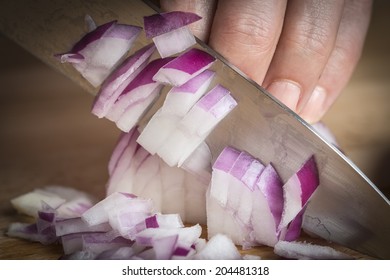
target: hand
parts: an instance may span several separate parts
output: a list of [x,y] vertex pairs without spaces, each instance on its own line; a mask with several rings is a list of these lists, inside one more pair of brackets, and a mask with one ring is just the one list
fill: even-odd
[[348,82],[360,57],[370,19],[372,0],[219,0],[161,0],[161,8],[166,11],[180,10],[193,12],[203,17],[201,21],[193,24],[191,28],[196,36],[205,41],[228,60],[289,107],[310,123],[318,122],[334,102]]

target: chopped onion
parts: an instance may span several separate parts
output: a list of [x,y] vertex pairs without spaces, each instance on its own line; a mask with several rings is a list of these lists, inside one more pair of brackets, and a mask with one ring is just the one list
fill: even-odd
[[141,27],[119,24],[115,21],[111,21],[98,27],[92,31],[88,33],[78,42],[74,46],[68,53],[59,54],[55,56],[61,59],[61,63],[69,62],[80,72],[82,76],[90,82],[94,87],[98,87],[107,77],[115,66],[118,65],[121,60],[131,47],[141,31]]
[[57,186],[47,186],[43,188],[39,188],[15,198],[11,200],[12,206],[21,213],[34,217],[37,217],[39,211],[46,210],[43,208],[47,205],[56,210],[56,216],[63,218],[79,217],[82,213],[96,202],[93,197],[85,193],[69,187]]
[[154,75],[153,80],[161,83],[168,84],[174,86],[180,86],[184,84],[194,77],[210,67],[215,61],[215,58],[206,52],[195,48],[193,48],[188,51],[182,54],[165,65]]
[[282,229],[288,226],[288,225],[299,213],[306,204],[318,186],[319,184],[319,178],[318,171],[314,155],[307,160],[297,173],[296,173],[285,183],[283,187],[284,199],[285,202],[283,212],[279,226],[279,229]]
[[149,59],[155,50],[155,46],[153,44],[149,44],[136,52],[131,56],[126,59],[105,81],[102,86],[93,104],[92,113],[101,118],[105,116],[109,111],[117,99],[124,89],[139,73],[146,65]]
[[180,87],[174,87],[169,91],[161,108],[161,109],[156,112],[143,130],[137,141],[141,145],[151,154],[155,154],[159,148],[174,130],[181,119],[201,97],[205,93],[215,74],[215,72],[206,69],[205,71],[196,76]]
[[167,58],[163,59],[157,59],[149,63],[122,91],[118,98],[106,116],[110,120],[116,122],[119,128],[126,132],[130,131],[151,103],[158,95],[163,85],[152,80],[152,78],[159,69],[168,62],[172,60],[172,58]]
[[185,160],[189,157],[211,132],[216,125],[238,104],[236,102],[228,90],[220,85],[217,85],[198,101],[183,118],[175,129],[165,142],[159,149],[157,153],[169,166],[181,166]]
[[217,234],[210,239],[205,245],[194,257],[194,259],[217,260],[238,260],[242,258],[236,247],[230,238],[225,235]]
[[127,136],[121,135],[116,147],[110,160],[110,165],[112,169],[107,187],[108,196],[114,192],[130,192],[142,197],[150,198],[154,204],[154,211],[160,211],[165,214],[179,214],[182,220],[193,223],[206,223],[205,199],[205,195],[210,176],[210,163],[211,155],[207,145],[203,146],[202,156],[197,159],[193,158],[191,164],[188,163],[188,168],[192,168],[191,172],[187,172],[183,169],[175,167],[170,167],[157,156],[152,156],[135,141],[138,132],[135,127]]
[[57,236],[61,236],[74,233],[89,232],[107,232],[111,230],[112,229],[110,225],[108,223],[104,223],[93,226],[90,226],[80,218],[73,218],[69,219],[61,220],[55,222],[55,228],[56,234]]
[[[295,184],[293,188],[298,188],[305,195],[299,196],[299,202],[298,213],[289,205],[297,197],[294,192],[290,191],[291,178],[284,186],[273,165],[269,164],[265,167],[256,159],[249,154],[227,146],[220,154],[213,165],[211,183],[206,195],[207,205],[208,238],[221,233],[228,235],[235,244],[242,245],[244,249],[257,244],[266,245],[272,247],[280,240],[295,240],[299,237],[302,225],[302,219],[308,200],[318,185],[318,172],[313,156],[308,160],[294,176],[300,180],[299,185]],[[287,217],[286,211],[292,212],[291,217],[287,224],[283,226],[283,218]]]
[[201,19],[202,18],[193,13],[175,11],[166,13],[156,14],[150,16],[144,17],[144,26],[146,35],[148,38],[152,38],[162,58],[170,56],[183,51],[190,47],[196,43],[195,39],[191,32],[187,26],[192,23]]

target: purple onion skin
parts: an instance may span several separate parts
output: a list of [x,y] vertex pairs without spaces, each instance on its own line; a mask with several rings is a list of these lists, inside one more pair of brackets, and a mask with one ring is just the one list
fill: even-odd
[[152,78],[156,74],[159,69],[169,62],[173,60],[173,58],[169,57],[166,58],[153,60],[149,63],[137,76],[123,91],[121,95],[129,92],[141,86],[153,83],[155,83]]
[[303,220],[304,214],[306,207],[304,207],[290,223],[287,228],[287,229],[286,233],[284,237],[284,241],[294,241],[296,240],[300,237]]
[[155,48],[154,44],[149,44],[139,50],[131,56],[125,59],[119,68],[109,76],[105,83],[106,84],[110,83],[116,80],[116,79],[124,74],[138,62],[140,58],[141,58],[145,56],[148,58],[152,55],[155,50]]
[[159,226],[157,219],[157,216],[155,215],[152,216],[145,219],[146,228],[158,228]]
[[101,39],[104,34],[108,30],[113,26],[115,25],[117,21],[116,20],[109,22],[99,26],[97,28],[83,36],[81,40],[77,42],[71,50],[70,53],[77,53],[82,50],[88,45],[95,41]]
[[177,11],[172,11],[174,12],[162,13],[144,17],[144,27],[147,38],[152,38],[157,36],[174,30],[192,23],[197,21],[201,19],[201,17],[193,13]]
[[238,158],[234,164],[230,173],[232,175],[239,180],[244,176],[250,165],[254,159],[252,156],[245,152],[241,152],[240,156]]
[[203,96],[196,105],[203,109],[207,112],[211,110],[215,104],[216,104],[225,96],[231,93],[228,90],[219,84],[212,89],[204,96]]
[[314,156],[310,157],[296,174],[301,184],[302,194],[302,206],[304,206],[319,185],[319,176],[317,167],[316,162]]
[[234,148],[230,147],[225,147],[218,157],[213,166],[213,169],[220,170],[225,172],[228,173],[231,169],[241,152],[238,150]]
[[216,73],[210,70],[205,70],[203,72],[191,79],[189,81],[182,85],[177,87],[173,87],[170,92],[171,93],[186,93],[195,94],[202,85]]
[[167,68],[174,69],[187,73],[191,75],[215,61],[215,58],[206,52],[195,48],[193,48],[178,57],[163,67],[163,68]]
[[190,251],[189,249],[178,246],[178,248],[177,246],[173,253],[173,255],[177,256],[181,256],[183,257],[187,256]]
[[280,177],[273,166],[270,164],[266,166],[266,167],[261,174],[256,184],[265,196],[271,211],[274,217],[277,228],[280,223],[283,211],[284,204],[283,191],[283,183]]

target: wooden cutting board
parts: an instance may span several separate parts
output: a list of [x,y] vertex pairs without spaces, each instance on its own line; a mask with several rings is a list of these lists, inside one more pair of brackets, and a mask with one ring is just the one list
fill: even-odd
[[[111,152],[120,133],[113,124],[105,120],[99,120],[89,112],[94,97],[86,92],[92,90],[82,81],[78,81],[81,87],[41,62],[1,34],[0,45],[3,54],[0,58],[0,78],[1,90],[0,115],[0,259],[56,259],[63,253],[60,246],[44,246],[40,244],[7,237],[4,232],[10,223],[24,220],[11,208],[10,199],[38,187],[50,184],[57,184],[71,186],[93,193],[100,198],[104,196],[104,186],[108,177],[106,166]],[[390,127],[387,122],[390,118],[390,62],[390,38],[385,36],[390,20],[386,12],[390,6],[387,1],[377,1],[363,56],[350,83],[323,121],[333,130],[341,146],[346,153],[378,186],[389,198],[390,192],[389,164],[390,158]],[[24,10],[9,10],[8,4],[0,4],[0,26],[4,29],[5,19],[12,19],[6,27],[11,29],[28,20],[28,15],[19,14]],[[273,259],[278,258],[269,247],[258,247],[242,253],[247,254],[256,254],[265,259]],[[370,258],[335,244],[326,244],[347,252],[358,258]],[[103,18],[112,18],[111,14],[105,14],[103,1],[96,1]],[[36,36],[35,48],[40,48],[39,40],[46,40],[41,32],[31,34]],[[82,19],[74,13],[74,25],[77,30],[83,29],[79,25]],[[76,34],[60,34],[70,45]],[[64,20],[55,10],[51,16],[58,21]],[[21,43],[21,34],[15,33],[12,40]],[[302,239],[324,244],[324,241],[312,239],[304,235]],[[125,1],[112,1],[120,3],[124,13],[127,13]],[[54,26],[47,26],[51,32],[58,32]],[[86,3],[85,10],[79,12],[83,14],[89,9]],[[120,20],[124,15],[116,15]],[[26,27],[24,32],[32,32]],[[62,45],[57,49],[67,49]]]

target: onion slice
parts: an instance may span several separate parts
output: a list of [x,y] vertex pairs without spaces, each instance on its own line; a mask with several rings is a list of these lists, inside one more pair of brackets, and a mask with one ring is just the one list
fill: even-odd
[[56,55],[56,57],[60,59],[62,63],[68,62],[72,64],[76,70],[95,87],[99,87],[112,71],[113,68],[117,65],[132,46],[141,31],[141,28],[137,26],[118,24],[117,21],[111,21],[98,27],[84,36],[80,41],[78,41],[70,51],[66,53]]
[[166,13],[156,14],[150,16],[144,17],[144,26],[147,39],[148,38],[152,38],[162,58],[170,56],[183,51],[190,47],[196,43],[195,38],[187,26],[192,23],[201,19],[201,17],[193,13],[176,11]]
[[146,65],[149,59],[155,50],[155,46],[153,44],[149,44],[139,50],[129,57],[106,79],[101,88],[98,94],[95,99],[92,109],[92,113],[101,118],[105,116],[109,111],[123,90],[139,73]]
[[210,67],[214,63],[216,59],[212,56],[206,52],[195,48],[193,48],[188,51],[182,54],[178,57],[171,61],[165,65],[154,75],[153,80],[157,81],[161,83],[168,84],[174,86],[180,86],[184,84],[194,77]]
[[206,69],[205,71],[191,79],[186,83],[179,87],[173,87],[168,93],[162,106],[153,116],[141,133],[137,141],[140,144],[151,154],[155,154],[159,148],[174,130],[181,119],[201,97],[205,93],[215,74],[215,72]]
[[172,58],[166,58],[164,59],[157,59],[152,61],[125,87],[112,107],[106,116],[110,120],[115,122],[120,129],[126,132],[130,131],[149,106],[158,95],[163,85],[151,79],[159,69],[168,62],[172,60]]
[[282,229],[288,226],[288,225],[299,213],[306,204],[318,186],[319,184],[319,178],[318,171],[316,163],[314,156],[311,156],[295,174],[284,184],[283,189],[284,200],[285,202],[280,224],[278,229]]
[[157,153],[169,166],[181,166],[184,162],[196,149],[205,139],[219,122],[230,112],[234,109],[237,103],[231,95],[229,91],[221,85],[217,85],[198,101],[182,119],[175,130],[159,149]]

